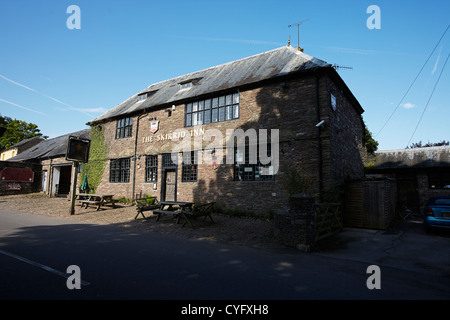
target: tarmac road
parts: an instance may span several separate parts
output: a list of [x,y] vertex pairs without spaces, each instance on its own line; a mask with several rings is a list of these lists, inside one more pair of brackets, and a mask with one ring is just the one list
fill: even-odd
[[[264,249],[227,245],[145,232],[140,233],[124,228],[75,222],[67,219],[0,210],[0,299],[134,299],[195,301],[218,300],[244,300],[249,301],[342,299],[346,300],[385,299],[450,299],[449,262],[448,248],[450,237],[446,235],[417,234],[401,228],[390,233],[361,230],[345,230],[331,244],[315,253],[305,253],[290,248]],[[380,277],[381,289],[367,289],[367,279],[372,275],[367,272],[367,267],[374,264],[380,267]],[[67,283],[75,273],[66,271],[71,264],[79,267],[82,282],[79,289],[69,289]]]

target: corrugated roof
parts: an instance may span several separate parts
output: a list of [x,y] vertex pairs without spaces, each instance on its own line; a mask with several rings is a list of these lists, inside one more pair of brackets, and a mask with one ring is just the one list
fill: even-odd
[[405,149],[400,149],[379,151],[375,152],[376,158],[374,169],[412,168],[435,167],[450,167],[450,146],[441,146],[437,147],[429,147]]
[[28,161],[30,160],[47,158],[65,156],[67,148],[68,136],[76,136],[85,139],[90,139],[90,129],[85,129],[83,130],[50,139],[41,141],[40,143],[33,147],[24,151],[16,156],[7,160],[10,161]]
[[[112,118],[130,114],[138,111],[208,94],[219,91],[233,88],[289,74],[294,72],[305,71],[311,69],[332,66],[326,62],[308,55],[290,46],[286,46],[245,58],[199,71],[174,78],[151,85],[105,113],[89,122],[90,125]],[[180,83],[182,83],[190,80],[194,80],[194,85],[188,89],[181,89]],[[153,92],[152,95],[145,100],[139,101],[138,96],[147,92]]]

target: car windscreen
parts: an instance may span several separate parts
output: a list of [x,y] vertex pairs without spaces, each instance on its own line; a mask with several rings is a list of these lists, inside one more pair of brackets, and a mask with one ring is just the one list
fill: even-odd
[[450,206],[450,199],[445,198],[441,199],[443,198],[437,198],[439,199],[434,199],[434,202],[433,200],[432,204],[437,205],[443,205]]

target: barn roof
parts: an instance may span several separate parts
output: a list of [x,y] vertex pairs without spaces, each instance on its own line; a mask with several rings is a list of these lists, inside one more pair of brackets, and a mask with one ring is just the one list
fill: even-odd
[[37,145],[26,150],[14,157],[7,160],[10,161],[26,161],[37,160],[41,159],[65,156],[67,148],[68,136],[76,136],[80,138],[89,139],[90,135],[90,129],[85,129],[83,130],[42,141]]

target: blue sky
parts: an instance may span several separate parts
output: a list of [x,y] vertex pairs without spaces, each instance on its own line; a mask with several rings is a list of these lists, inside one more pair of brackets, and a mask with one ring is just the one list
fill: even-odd
[[[404,148],[411,142],[436,142],[450,139],[449,118],[450,61],[437,82],[450,50],[450,29],[444,36],[406,97],[401,100],[450,23],[450,2],[441,0],[415,1],[348,0],[340,1],[270,1],[266,0],[188,1],[111,0],[105,1],[69,0],[40,1],[0,0],[0,114],[37,124],[43,134],[50,138],[87,128],[86,123],[153,83],[277,48],[286,45],[290,34],[292,45],[297,46],[297,28],[287,26],[308,19],[300,27],[300,45],[306,53],[329,63],[353,68],[338,71],[365,110],[363,118],[382,150]],[[80,22],[81,29],[69,29],[66,22],[72,13],[65,13],[70,5],[78,5],[81,11]],[[380,7],[380,29],[368,29],[366,23],[371,14],[366,12],[370,4]]]

